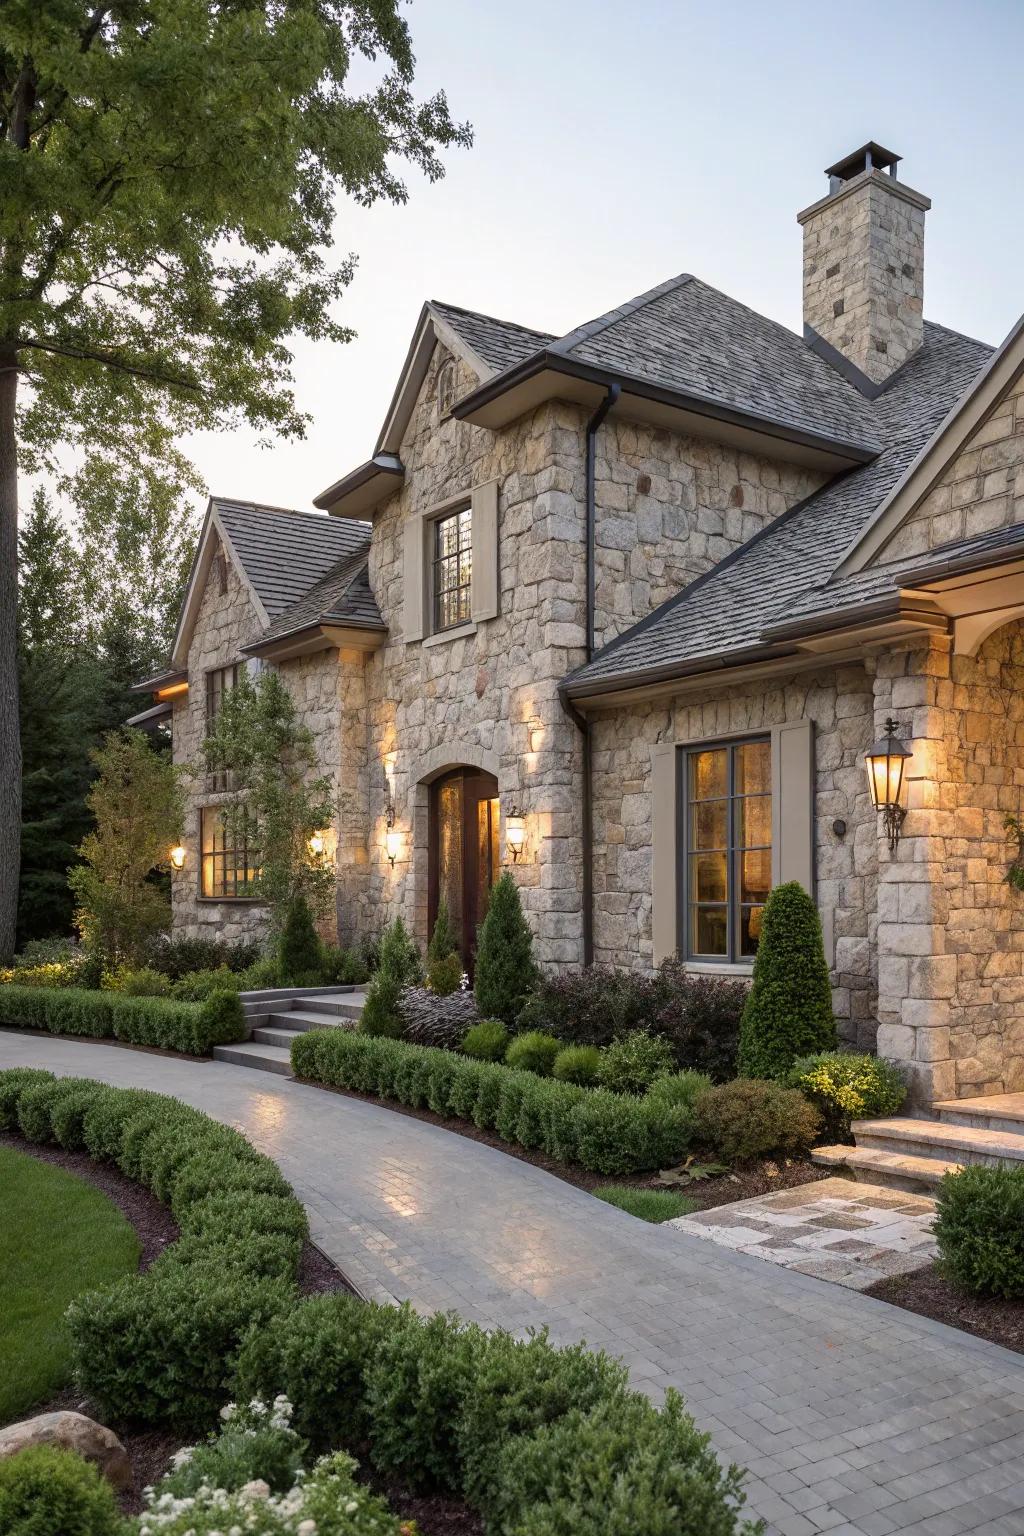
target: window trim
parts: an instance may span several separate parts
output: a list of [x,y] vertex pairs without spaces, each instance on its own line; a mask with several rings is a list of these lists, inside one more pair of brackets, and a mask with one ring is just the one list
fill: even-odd
[[[223,810],[223,802],[198,807],[197,847],[198,851],[197,870],[197,901],[213,904],[230,904],[253,905],[258,904],[261,898],[257,895],[248,896],[235,894],[207,894],[204,889],[204,873],[206,858],[211,859],[211,863],[218,855],[216,850],[206,853],[203,846],[203,817],[208,814],[217,814]],[[248,844],[244,837],[242,851],[245,862],[244,868],[248,869]],[[233,854],[237,851],[225,849],[220,857],[226,857],[229,851]]]
[[[473,506],[471,497],[466,497],[456,505],[448,507],[429,518],[426,532],[429,543],[428,568],[428,594],[430,619],[429,636],[443,636],[472,623],[473,592]],[[469,580],[446,588],[439,588],[437,579],[439,566],[458,561],[465,552],[469,557]],[[446,624],[439,623],[439,600],[442,593],[465,594],[465,612]],[[458,540],[455,553],[447,556],[437,553],[441,527],[448,522],[457,522]],[[467,513],[469,517],[467,542],[463,544],[460,520]],[[459,606],[461,611],[462,603],[460,595]]]
[[[676,854],[679,872],[676,893],[677,951],[686,965],[731,971],[748,970],[753,967],[755,956],[741,954],[739,944],[739,926],[742,903],[736,890],[735,859],[738,850],[735,844],[735,802],[742,797],[735,794],[735,765],[737,749],[747,745],[765,744],[769,753],[770,788],[768,793],[771,836],[768,846],[771,863],[769,891],[775,883],[776,838],[775,821],[777,793],[773,732],[761,731],[678,744],[676,750],[676,803],[677,825]],[[728,755],[726,878],[727,949],[724,955],[707,954],[692,949],[690,922],[692,903],[690,897],[690,854],[690,827],[689,763],[691,759],[703,753],[724,750]]]
[[[209,736],[211,727],[221,706],[225,693],[237,686],[243,662],[235,661],[218,666],[205,669],[204,676],[204,739]],[[215,770],[208,770],[206,776],[206,788],[208,793],[217,793],[232,789],[232,772],[227,767]],[[217,709],[210,711],[213,693],[212,684],[214,677],[220,677],[229,672],[231,673],[230,689],[225,688],[222,683],[217,698]]]

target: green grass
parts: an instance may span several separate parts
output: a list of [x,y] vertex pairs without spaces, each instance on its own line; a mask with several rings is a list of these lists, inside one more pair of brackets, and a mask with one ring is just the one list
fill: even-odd
[[686,1215],[697,1208],[697,1202],[676,1191],[663,1191],[616,1185],[607,1185],[596,1188],[593,1192],[596,1197],[616,1206],[641,1219],[653,1223],[659,1223]]
[[21,1416],[65,1385],[70,1373],[70,1348],[63,1318],[71,1299],[137,1270],[139,1247],[135,1231],[115,1206],[100,1190],[52,1165],[6,1148],[0,1148],[0,1357],[0,1425]]

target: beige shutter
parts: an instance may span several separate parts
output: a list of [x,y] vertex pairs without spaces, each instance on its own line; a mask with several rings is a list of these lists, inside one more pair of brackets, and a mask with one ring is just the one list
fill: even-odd
[[474,489],[471,500],[472,514],[472,535],[471,618],[475,623],[496,617],[499,611],[498,491],[497,481],[492,481]]
[[805,720],[783,724],[772,729],[772,800],[773,822],[772,873],[773,885],[797,880],[809,894],[814,894],[814,833],[815,776],[813,722]]
[[420,518],[413,516],[406,523],[404,531],[404,565],[403,636],[406,643],[422,640],[424,633],[424,600],[425,590],[424,567],[424,546],[425,526]]
[[677,890],[678,866],[677,807],[677,748],[672,744],[663,744],[653,748],[651,782],[652,806],[652,934],[655,965],[676,954],[678,946]]

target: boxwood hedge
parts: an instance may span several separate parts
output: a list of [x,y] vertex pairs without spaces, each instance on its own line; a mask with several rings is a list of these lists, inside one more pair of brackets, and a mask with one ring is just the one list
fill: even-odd
[[456,1053],[338,1029],[302,1032],[292,1044],[292,1065],[295,1076],[471,1121],[503,1140],[604,1175],[620,1175],[663,1167],[680,1162],[690,1138],[690,1114],[682,1107],[540,1077],[499,1064],[471,1059]]
[[195,1055],[208,1055],[214,1045],[232,1043],[246,1038],[244,1011],[236,992],[215,991],[201,1004],[179,1002],[159,997],[132,997],[119,992],[73,988],[25,987],[11,984],[0,986],[0,1024],[46,1030],[54,1034],[116,1039],[125,1043],[157,1047]]

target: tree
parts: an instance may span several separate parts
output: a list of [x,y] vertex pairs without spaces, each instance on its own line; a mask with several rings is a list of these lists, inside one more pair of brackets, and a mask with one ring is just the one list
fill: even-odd
[[378,966],[371,979],[359,1022],[359,1031],[370,1035],[401,1038],[405,1030],[400,1004],[402,990],[420,979],[420,957],[400,915],[388,928],[381,943]]
[[300,895],[293,900],[288,907],[281,934],[278,949],[281,984],[289,987],[318,985],[321,979],[322,951],[309,906],[304,897]]
[[95,830],[86,835],[79,850],[83,863],[71,871],[69,882],[77,901],[76,921],[87,947],[109,963],[140,962],[150,941],[169,925],[170,903],[166,892],[150,879],[154,870],[166,866],[168,850],[180,838],[183,809],[178,773],[167,755],[155,751],[141,732],[127,729],[109,735],[93,757],[98,773],[86,800],[95,820]]
[[333,823],[336,810],[333,780],[321,774],[313,734],[299,722],[294,702],[278,673],[266,670],[254,680],[243,671],[235,687],[224,695],[216,720],[203,746],[205,766],[209,772],[227,772],[235,797],[221,808],[234,847],[247,843],[252,864],[260,871],[253,892],[270,908],[272,924],[279,933],[283,929],[291,905],[301,898],[317,916],[325,913],[334,897],[337,881],[332,863],[309,846],[313,835]]
[[491,891],[487,914],[479,930],[474,989],[478,1008],[482,1018],[497,1018],[512,1026],[526,999],[538,985],[538,970],[532,954],[532,934],[522,909],[518,887],[506,869]]
[[431,990],[440,995],[450,994],[458,989],[463,973],[462,962],[457,950],[451,926],[446,902],[442,899],[439,903],[434,926],[427,952],[427,983]]
[[825,959],[820,919],[814,901],[797,881],[777,885],[770,893],[765,907],[751,986],[741,1019],[739,1061],[741,1073],[751,1077],[775,1078],[784,1076],[797,1058],[836,1048],[837,1040],[828,967]]
[[[247,424],[261,432],[301,435],[306,424],[292,397],[288,339],[294,334],[340,343],[350,336],[330,312],[353,273],[352,258],[328,265],[336,188],[365,204],[407,196],[393,163],[403,159],[432,180],[441,175],[440,148],[470,142],[469,130],[452,122],[443,93],[417,105],[411,91],[414,63],[409,34],[396,0],[5,0],[0,10],[0,963],[14,944],[21,776],[16,669],[18,473],[50,472],[64,490],[90,495],[105,478],[188,483],[190,468],[175,444],[185,433]],[[349,71],[358,57],[384,60],[383,78],[362,96],[349,89]],[[80,474],[61,470],[70,451]]]

